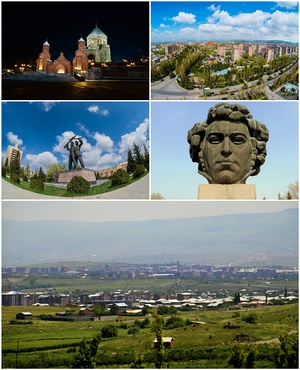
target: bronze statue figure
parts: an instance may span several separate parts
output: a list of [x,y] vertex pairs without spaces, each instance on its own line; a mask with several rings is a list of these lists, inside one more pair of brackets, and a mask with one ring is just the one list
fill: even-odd
[[269,138],[269,134],[268,130],[264,124],[258,121],[253,119],[248,109],[244,105],[238,104],[220,103],[209,109],[207,118],[204,122],[196,123],[188,132],[187,140],[190,145],[189,150],[192,161],[198,163],[198,172],[207,179],[210,184],[245,184],[248,177],[257,175],[260,171],[260,167],[264,164],[267,153],[266,150],[266,143]]
[[85,167],[82,159],[82,155],[80,151],[81,147],[83,143],[82,138],[77,138],[79,139],[75,141],[75,158],[76,166],[78,166],[78,161],[80,162],[81,168],[83,168]]
[[[70,138],[69,140],[65,146],[63,147],[66,148],[69,152],[69,165],[68,170],[72,170],[74,164],[74,168],[77,169],[78,167],[78,160],[80,163],[81,168],[85,168],[82,158],[82,155],[80,150],[83,143],[82,138],[76,138],[77,134]],[[73,141],[76,137],[75,146]]]

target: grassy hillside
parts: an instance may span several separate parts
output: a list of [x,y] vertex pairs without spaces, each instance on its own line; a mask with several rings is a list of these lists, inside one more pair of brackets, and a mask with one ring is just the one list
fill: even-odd
[[[247,334],[252,342],[264,341],[276,338],[282,332],[298,331],[298,304],[283,305],[252,310],[228,311],[211,310],[180,312],[176,314],[186,323],[190,321],[199,321],[205,323],[198,325],[187,325],[169,330],[163,329],[163,336],[170,336],[175,339],[175,347],[167,351],[170,368],[199,367],[224,368],[234,341],[235,334]],[[85,338],[89,341],[99,333],[107,321],[62,322],[42,321],[38,318],[42,314],[49,314],[53,315],[57,312],[66,310],[61,307],[2,307],[2,314],[2,367],[65,368],[69,366],[74,356],[75,347]],[[151,328],[153,320],[150,316],[151,325],[140,330],[135,334],[128,334],[128,329],[136,324],[135,320],[143,321],[144,317],[133,317],[123,316],[109,322],[117,327],[119,335],[115,338],[102,339],[99,346],[97,360],[97,367],[127,367],[138,358],[142,358],[147,367],[155,367],[152,361],[154,356],[153,343],[155,335]],[[10,320],[15,320],[17,312],[28,311],[33,313],[32,325],[11,325]],[[268,367],[261,353],[268,350],[267,344],[258,344],[260,357],[257,358],[256,367]],[[245,323],[244,318],[250,313],[254,313],[258,320],[256,324]],[[240,326],[235,329],[223,328],[229,321],[231,325]],[[197,352],[200,348],[204,351],[202,355]],[[270,367],[275,366],[268,359]],[[169,316],[165,316],[165,323]]]

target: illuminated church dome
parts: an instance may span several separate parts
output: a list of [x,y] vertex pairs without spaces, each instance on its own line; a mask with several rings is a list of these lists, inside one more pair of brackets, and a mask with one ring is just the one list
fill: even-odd
[[110,62],[111,60],[110,47],[108,44],[108,37],[98,28],[96,23],[96,27],[93,30],[87,37],[87,48],[86,50],[88,58],[91,61],[98,62],[96,63]]

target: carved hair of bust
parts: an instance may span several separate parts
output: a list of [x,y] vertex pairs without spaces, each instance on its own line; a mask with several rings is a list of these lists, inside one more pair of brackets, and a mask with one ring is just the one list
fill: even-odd
[[198,163],[198,169],[200,173],[206,173],[203,158],[202,149],[207,127],[212,123],[216,121],[226,121],[236,123],[242,123],[246,125],[249,131],[252,145],[251,176],[257,175],[260,171],[260,167],[264,164],[267,153],[266,148],[266,143],[269,138],[269,131],[263,123],[253,119],[247,107],[243,105],[239,104],[220,103],[209,109],[207,119],[203,122],[196,123],[188,132],[187,142],[190,144],[189,151],[192,161]]

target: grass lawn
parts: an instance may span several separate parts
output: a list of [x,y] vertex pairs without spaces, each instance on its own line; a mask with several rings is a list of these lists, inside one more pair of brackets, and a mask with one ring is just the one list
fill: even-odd
[[12,181],[6,177],[2,177],[2,179],[10,183],[15,186],[34,193],[41,194],[49,196],[64,197],[68,198],[69,197],[91,196],[105,193],[119,189],[129,185],[139,180],[148,174],[148,172],[143,175],[143,176],[133,180],[132,174],[128,183],[116,186],[111,187],[111,180],[103,184],[90,187],[88,193],[84,194],[77,194],[68,192],[66,189],[62,189],[57,187],[44,184],[44,190],[34,190],[30,188],[30,181],[25,181],[21,180],[19,184]]

